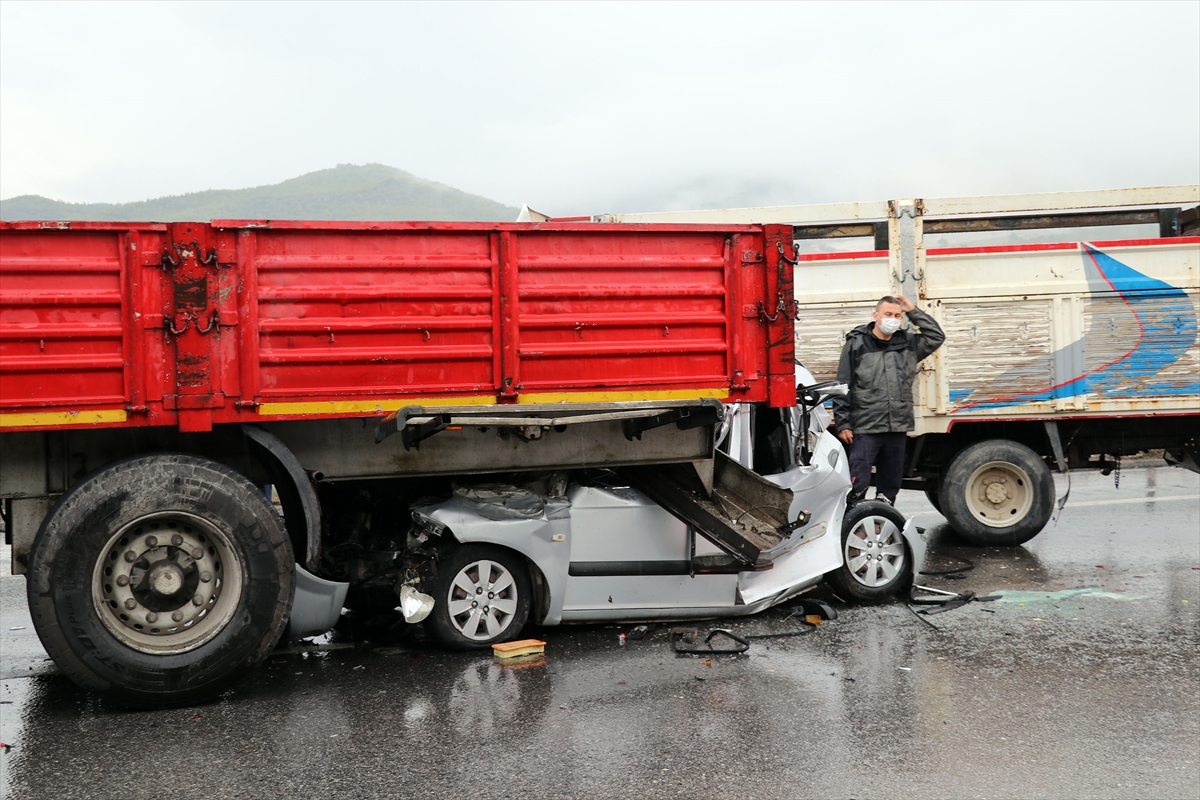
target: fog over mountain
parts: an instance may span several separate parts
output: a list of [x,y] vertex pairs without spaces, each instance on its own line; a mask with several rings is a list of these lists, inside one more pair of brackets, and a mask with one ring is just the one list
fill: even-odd
[[417,177],[403,170],[378,164],[358,165],[341,164],[334,168],[317,171],[275,184],[237,190],[212,190],[127,203],[67,203],[30,194],[0,201],[0,220],[82,220],[203,221],[214,219],[411,220],[478,221],[514,221],[519,209]]
[[[562,215],[1098,189],[1200,182],[1200,2],[743,3],[338,3],[0,2],[0,198],[34,195],[74,203],[117,203],[279,184],[341,164],[388,164],[500,204]],[[410,208],[400,188],[380,208]],[[279,198],[283,215],[317,213]]]

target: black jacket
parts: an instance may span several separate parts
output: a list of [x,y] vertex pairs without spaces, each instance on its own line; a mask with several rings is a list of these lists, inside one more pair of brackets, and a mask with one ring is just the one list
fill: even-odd
[[919,331],[911,329],[898,331],[886,342],[871,333],[873,322],[855,328],[847,334],[837,373],[837,380],[849,386],[849,396],[833,398],[835,423],[838,431],[849,429],[856,434],[867,434],[911,431],[914,427],[912,383],[918,371],[919,362],[934,352],[944,341],[945,335],[935,320],[923,311],[915,310],[907,313],[909,321],[919,327]]

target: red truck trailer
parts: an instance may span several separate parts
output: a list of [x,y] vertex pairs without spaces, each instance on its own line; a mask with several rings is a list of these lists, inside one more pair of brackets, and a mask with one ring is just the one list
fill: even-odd
[[[346,597],[367,606],[380,589],[395,603],[396,573],[412,589],[447,551],[411,524],[408,500],[466,475],[691,463],[699,482],[712,489],[716,426],[727,402],[784,408],[796,405],[790,226],[769,225],[670,225],[281,222],[220,220],[205,224],[0,222],[0,497],[15,573],[28,573],[31,614],[50,655],[79,684],[140,705],[178,703],[209,695],[267,655],[291,622],[293,635],[327,629]],[[735,563],[753,564],[758,550],[707,534]],[[531,602],[549,619],[555,602],[533,573]]]

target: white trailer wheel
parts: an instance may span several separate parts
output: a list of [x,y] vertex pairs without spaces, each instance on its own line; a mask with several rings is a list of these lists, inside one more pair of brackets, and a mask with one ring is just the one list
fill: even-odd
[[1055,489],[1052,475],[1044,460],[1026,445],[1007,440],[988,440],[970,445],[954,456],[944,473],[938,493],[943,514],[958,533],[972,543],[981,546],[1013,546],[1022,544],[1037,535],[1047,523],[1054,507]]
[[1019,524],[1029,514],[1033,500],[1033,487],[1028,474],[1017,465],[1003,461],[992,461],[978,467],[966,481],[965,501],[974,518],[987,527],[1003,529]]

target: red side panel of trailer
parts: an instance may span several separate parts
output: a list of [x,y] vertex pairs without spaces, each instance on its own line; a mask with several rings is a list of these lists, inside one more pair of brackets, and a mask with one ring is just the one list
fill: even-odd
[[202,431],[216,423],[318,416],[371,416],[407,405],[578,402],[707,397],[788,405],[794,402],[791,314],[779,312],[779,297],[790,297],[791,268],[779,261],[776,226],[259,222],[220,221],[166,225],[103,223],[0,223],[0,427],[31,430],[58,426],[169,424]]

